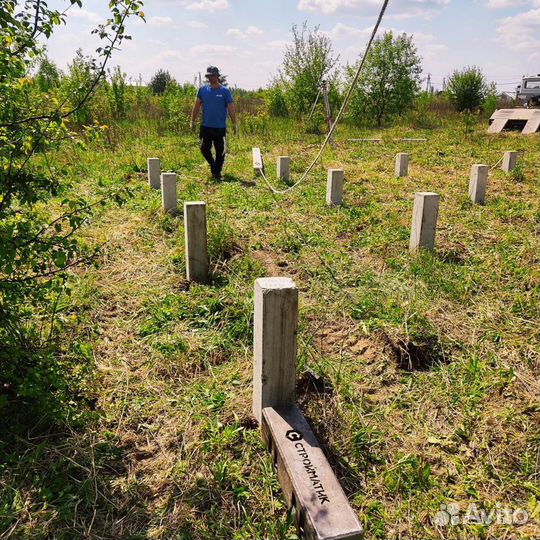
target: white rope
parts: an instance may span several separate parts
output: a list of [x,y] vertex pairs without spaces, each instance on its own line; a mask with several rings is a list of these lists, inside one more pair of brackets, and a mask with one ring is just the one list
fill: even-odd
[[280,190],[276,189],[271,185],[266,177],[262,168],[259,170],[268,188],[275,194],[284,194],[290,191],[299,185],[308,175],[320,158],[326,146],[330,140],[335,129],[352,94],[354,88],[357,82],[370,48],[374,39],[383,16],[388,4],[389,0],[384,0],[382,7],[368,43],[364,54],[340,109],[333,124],[326,137],[320,149],[315,158],[299,180],[291,186],[286,189]]
[[492,170],[500,164],[503,160],[504,156],[500,158],[495,164],[490,167],[489,166],[489,170]]

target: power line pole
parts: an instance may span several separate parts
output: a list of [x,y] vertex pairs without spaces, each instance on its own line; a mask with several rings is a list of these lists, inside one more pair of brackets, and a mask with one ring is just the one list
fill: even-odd
[[431,75],[432,74],[428,73],[426,85],[426,92],[429,93],[430,93],[431,85]]

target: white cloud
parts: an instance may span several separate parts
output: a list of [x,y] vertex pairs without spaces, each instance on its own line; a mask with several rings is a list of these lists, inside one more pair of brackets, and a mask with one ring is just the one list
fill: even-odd
[[363,29],[347,25],[343,23],[339,22],[329,31],[325,32],[326,35],[334,41],[345,38],[349,37],[362,38],[367,39],[370,35],[373,29],[373,26],[368,27]]
[[506,8],[518,7],[523,5],[529,3],[528,0],[486,0],[486,7],[493,9]]
[[186,9],[194,11],[205,11],[210,13],[214,13],[216,11],[220,11],[225,10],[229,8],[229,4],[228,0],[199,0],[201,1],[192,2],[186,5]]
[[540,60],[540,53],[537,51],[535,51],[528,56],[528,61],[531,63],[538,63]]
[[246,36],[240,29],[236,28],[230,28],[226,31],[226,35],[227,35],[241,39],[244,39]]
[[540,8],[534,9],[504,18],[498,20],[498,25],[496,29],[496,36],[495,41],[501,43],[510,50],[527,52],[538,49],[538,31],[540,16]]
[[86,10],[87,9],[78,9],[72,10],[68,12],[69,17],[75,18],[95,23],[103,22],[104,19],[98,14],[94,12]]
[[225,45],[198,45],[190,48],[190,52],[196,54],[206,54],[215,55],[230,54],[235,52],[239,49],[237,47]]
[[[338,41],[340,39],[353,38],[358,41],[359,39],[367,42],[373,30],[373,26],[361,28],[350,26],[339,22],[329,31],[325,34],[334,41]],[[436,43],[433,35],[420,32],[409,32],[394,28],[387,28],[380,26],[378,32],[377,36],[381,36],[386,32],[391,31],[395,37],[404,33],[413,36],[413,43],[419,47],[428,46],[432,49],[443,50],[446,46]],[[350,51],[356,51],[360,52],[365,49],[362,47],[355,46],[347,48]]]
[[374,8],[379,8],[381,4],[379,0],[299,0],[298,5],[298,10],[317,13],[330,14],[334,14],[355,12],[359,15],[364,14],[367,10],[370,14]]
[[208,25],[205,23],[195,20],[191,20],[187,22],[187,24],[188,26],[195,29],[204,29],[208,28]]
[[248,26],[245,32],[237,28],[230,28],[226,31],[226,35],[232,36],[239,39],[246,39],[250,36],[263,34],[263,31],[256,26]]
[[[326,15],[344,14],[362,16],[369,16],[378,14],[382,4],[380,0],[299,0],[297,6],[298,10]],[[398,19],[422,17],[428,19],[430,18],[444,7],[450,4],[450,0],[396,0],[390,4],[386,16]]]
[[[359,28],[346,25],[342,23],[337,23],[332,30],[326,33],[330,37],[337,40],[333,35],[341,35],[345,42],[349,37],[348,41],[354,40],[354,44],[342,49],[342,63],[348,62],[353,63],[357,61],[360,55],[364,53],[366,44],[374,27]],[[437,41],[436,37],[432,34],[406,31],[398,28],[384,27],[379,28],[378,36],[382,36],[383,33],[390,31],[396,36],[405,33],[413,38],[413,43],[417,48],[419,56],[425,61],[431,62],[435,62],[439,60],[441,54],[449,50],[448,46]]]
[[275,50],[280,50],[285,49],[286,45],[290,44],[290,41],[286,40],[273,40],[271,41],[266,43],[264,47]]
[[246,29],[246,34],[253,35],[261,35],[263,32],[263,30],[256,26],[248,26],[247,31]]
[[171,25],[173,23],[173,19],[170,17],[164,16],[166,17],[160,16],[153,16],[148,19],[148,23],[149,25],[159,27]]
[[174,49],[164,49],[166,50],[162,50],[156,55],[157,59],[162,60],[174,59],[178,59],[183,57],[182,51]]

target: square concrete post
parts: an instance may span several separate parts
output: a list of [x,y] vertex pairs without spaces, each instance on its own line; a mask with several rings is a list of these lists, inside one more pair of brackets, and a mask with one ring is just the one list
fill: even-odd
[[162,203],[162,208],[164,212],[175,213],[177,209],[177,190],[176,183],[177,175],[174,173],[169,172],[165,173],[161,173],[161,181]]
[[156,189],[160,189],[160,160],[157,158],[147,158],[147,169],[148,183],[150,187]]
[[295,390],[296,342],[298,310],[298,291],[293,280],[285,277],[269,277],[256,279],[254,289],[254,359],[253,382],[253,413],[260,425],[262,421],[262,409],[266,407],[288,406],[294,404]]
[[517,161],[518,151],[505,151],[503,157],[502,170],[507,173],[516,167]]
[[203,283],[208,280],[209,266],[209,259],[207,245],[207,233],[206,206],[205,202],[195,201],[197,202],[184,202],[184,209],[185,245],[186,275],[188,280]]
[[279,156],[277,159],[277,177],[282,180],[289,181],[290,177],[290,158],[287,156]]
[[260,176],[264,171],[264,165],[262,155],[259,147],[253,147],[252,150],[253,167],[255,176]]
[[434,248],[437,219],[440,195],[432,192],[417,192],[415,194],[411,232],[409,249],[415,251],[421,248],[430,250]]
[[471,168],[469,187],[469,195],[473,203],[478,204],[484,204],[489,168],[487,165],[479,164],[474,164]]
[[338,206],[342,205],[343,197],[344,171],[340,169],[329,169],[327,175],[327,180],[326,201],[327,205],[332,206]]
[[397,153],[395,160],[395,177],[403,177],[408,175],[408,169],[409,155],[406,153]]

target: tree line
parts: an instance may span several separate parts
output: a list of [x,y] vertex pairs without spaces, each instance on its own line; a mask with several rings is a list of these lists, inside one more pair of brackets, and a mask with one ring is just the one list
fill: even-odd
[[[494,111],[497,102],[495,85],[488,83],[480,68],[472,66],[453,71],[447,78],[446,88],[441,92],[422,92],[422,62],[412,35],[404,34],[397,35],[389,31],[374,40],[348,106],[344,120],[355,125],[380,127],[405,114],[419,104],[437,98],[446,102],[457,112]],[[310,29],[305,22],[301,27],[294,25],[291,29],[291,43],[286,47],[281,66],[265,88],[255,91],[232,88],[233,92],[241,98],[259,100],[265,105],[256,110],[274,117],[309,117],[310,125],[315,126],[324,124],[322,105],[312,108],[319,95],[322,81],[326,82],[331,110],[337,111],[360,63],[340,65],[329,37],[317,27]],[[78,110],[73,119],[83,124],[110,120],[137,119],[150,110],[166,120],[167,126],[177,132],[188,129],[184,116],[188,114],[198,85],[197,81],[180,83],[166,69],[158,69],[146,85],[141,78],[133,81],[117,66],[103,77],[91,100]],[[40,91],[66,96],[68,101],[77,102],[79,94],[95,76],[95,68],[90,57],[85,57],[80,49],[64,74],[46,57],[41,60],[34,77]],[[227,84],[225,76],[221,84]]]

